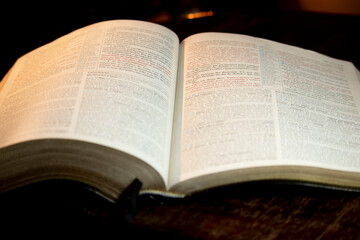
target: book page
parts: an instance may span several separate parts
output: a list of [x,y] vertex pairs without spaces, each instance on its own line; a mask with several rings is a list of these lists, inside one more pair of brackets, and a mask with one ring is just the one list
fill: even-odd
[[180,176],[180,181],[207,174],[250,167],[294,165],[295,166],[310,166],[352,171],[360,171],[360,88],[355,67],[350,63],[333,59],[317,53],[261,39],[233,34],[205,33],[192,36],[184,40],[184,51],[183,96]]
[[28,140],[47,138],[59,138],[83,140],[101,144],[129,153],[145,161],[159,171],[163,178],[167,179],[176,78],[179,40],[173,32],[162,26],[140,21],[121,20],[98,23],[73,32],[24,56],[18,60],[1,92],[0,101],[0,147]]

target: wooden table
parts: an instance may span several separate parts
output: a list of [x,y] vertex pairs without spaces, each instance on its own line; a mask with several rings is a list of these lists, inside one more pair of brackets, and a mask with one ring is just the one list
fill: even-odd
[[317,188],[313,186],[304,186],[293,184],[286,184],[266,182],[250,183],[230,187],[194,197],[186,201],[163,205],[159,204],[151,204],[143,207],[137,215],[133,224],[137,227],[141,227],[153,231],[197,239],[333,239],[360,239],[360,193]]
[[214,189],[199,193],[184,199],[172,199],[151,195],[146,195],[136,198],[137,209],[130,222],[125,219],[124,209],[119,209],[119,205],[114,205],[88,189],[86,185],[65,181],[50,181],[29,186],[1,196],[0,201],[0,217],[2,224],[2,233],[16,226],[18,230],[14,233],[11,229],[11,234],[26,233],[30,236],[47,236],[48,231],[64,236],[101,237],[121,238],[125,236],[135,239],[149,238],[154,239],[322,239],[360,239],[360,191],[353,191],[341,189],[333,189],[293,182],[279,182],[275,181],[246,183]]

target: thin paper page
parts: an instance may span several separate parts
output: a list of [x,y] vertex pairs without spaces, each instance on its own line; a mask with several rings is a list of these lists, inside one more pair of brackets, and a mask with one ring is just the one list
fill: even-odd
[[26,55],[20,59],[2,92],[0,103],[0,115],[2,120],[0,123],[1,147],[18,142],[35,139],[48,138],[65,138],[89,141],[101,144],[127,152],[145,161],[157,169],[163,177],[167,179],[175,88],[178,53],[178,38],[173,32],[161,26],[145,22],[124,20],[122,21],[110,21],[92,25],[74,32]]
[[351,63],[330,58],[310,51],[306,51],[296,48],[278,47],[275,57],[279,65],[281,83],[275,93],[278,113],[279,132],[281,139],[282,158],[299,163],[340,170],[355,171],[360,171],[360,96],[360,89],[355,72],[355,68]]
[[[272,165],[304,165],[348,169],[359,166],[359,150],[360,143],[359,86],[352,64],[327,57],[313,52],[260,39],[232,34],[205,33],[192,36],[185,40],[183,113],[181,158],[181,180],[205,174],[239,168]],[[336,126],[337,132],[331,132]]]

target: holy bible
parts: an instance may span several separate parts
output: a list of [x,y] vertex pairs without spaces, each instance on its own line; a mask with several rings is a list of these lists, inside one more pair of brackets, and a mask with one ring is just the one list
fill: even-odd
[[182,195],[190,194],[201,190],[228,184],[259,180],[292,180],[356,188],[360,187],[360,74],[352,63],[336,59],[311,51],[263,39],[238,34],[222,33],[200,33],[188,37],[180,43],[176,34],[166,27],[148,22],[128,20],[113,20],[94,24],[72,32],[19,58],[3,79],[0,86],[0,193],[28,184],[51,179],[69,179],[91,185],[110,197],[118,196],[136,177],[143,183],[142,191],[157,191]]

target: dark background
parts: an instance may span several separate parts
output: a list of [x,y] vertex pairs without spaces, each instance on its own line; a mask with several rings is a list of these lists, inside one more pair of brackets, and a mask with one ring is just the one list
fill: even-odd
[[[215,31],[241,33],[265,38],[310,49],[324,53],[333,57],[353,61],[359,68],[360,38],[358,32],[360,28],[359,15],[330,14],[295,11],[302,6],[297,6],[296,0],[289,1],[275,0],[263,1],[259,0],[243,1],[219,0],[125,0],[121,1],[88,1],[84,2],[74,1],[50,1],[41,3],[33,1],[20,2],[14,1],[0,3],[0,28],[1,32],[0,59],[0,76],[3,76],[17,59],[24,54],[61,36],[84,26],[100,21],[116,19],[135,19],[156,22],[169,27],[179,35],[180,40],[194,33],[208,31]],[[200,11],[211,11],[215,12],[212,17],[189,20],[184,18],[186,13]],[[293,11],[288,11],[289,7]]]
[[[110,238],[131,239],[149,238],[166,239],[360,239],[360,192],[346,189],[334,189],[291,182],[262,182],[246,183],[208,191],[182,200],[166,199],[155,196],[144,196],[135,199],[137,210],[134,215],[131,199],[120,205],[110,203],[81,184],[70,182],[55,181],[37,184],[0,195],[0,231],[31,236],[47,236],[51,238],[60,235],[67,237],[77,235],[84,237],[106,236]],[[156,22],[168,27],[178,34],[180,40],[194,33],[208,31],[241,33],[264,38],[313,50],[333,57],[351,61],[360,69],[360,15],[321,11],[302,11],[295,1],[290,1],[273,0],[263,1],[197,0],[170,1],[160,0],[144,1],[128,0],[124,1],[89,1],[82,3],[72,1],[37,3],[33,1],[21,2],[14,1],[0,4],[0,60],[0,75],[4,75],[18,58],[30,51],[78,28],[100,21],[116,19],[135,19]],[[197,11],[214,11],[214,16],[190,20],[185,18],[187,13]],[[126,218],[130,214],[133,218]]]

